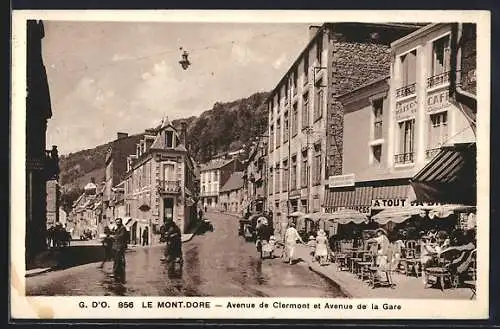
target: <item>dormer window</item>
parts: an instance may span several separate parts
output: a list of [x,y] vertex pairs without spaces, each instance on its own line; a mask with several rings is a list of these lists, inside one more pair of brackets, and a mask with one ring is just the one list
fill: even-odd
[[174,138],[173,131],[166,131],[165,134],[165,139],[166,147],[169,148],[173,148],[174,146]]

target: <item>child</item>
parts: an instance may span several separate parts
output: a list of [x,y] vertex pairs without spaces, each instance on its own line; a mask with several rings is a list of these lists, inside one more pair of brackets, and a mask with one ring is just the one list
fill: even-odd
[[315,253],[316,247],[316,240],[312,234],[309,238],[307,245],[310,249],[310,251],[309,253],[312,258],[313,263],[315,261],[316,261]]

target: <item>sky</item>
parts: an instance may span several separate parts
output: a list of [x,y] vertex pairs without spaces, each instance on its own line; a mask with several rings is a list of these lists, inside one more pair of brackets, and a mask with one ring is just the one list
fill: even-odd
[[[164,116],[172,120],[199,114],[211,108],[216,101],[225,102],[247,97],[256,92],[272,90],[308,42],[308,24],[263,24],[199,23],[85,22],[45,21],[45,37],[42,44],[43,57],[49,82],[53,116],[48,122],[47,137],[47,146],[57,145],[61,155],[93,147],[115,139],[117,132],[138,133],[159,124]],[[181,49],[189,51],[189,59],[192,64],[187,70],[183,70],[178,62],[181,56]]]

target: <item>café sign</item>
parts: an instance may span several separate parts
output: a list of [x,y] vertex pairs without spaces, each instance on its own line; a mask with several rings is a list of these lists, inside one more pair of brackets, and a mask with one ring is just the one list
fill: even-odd
[[427,107],[427,111],[433,111],[441,109],[449,106],[450,105],[449,98],[449,93],[447,89],[445,90],[428,95],[426,103]]
[[330,188],[343,187],[354,186],[355,184],[355,174],[347,174],[343,175],[329,176],[329,186]]
[[414,117],[417,111],[417,103],[416,99],[412,99],[412,100],[401,102],[396,103],[396,110],[395,112],[397,121],[404,120],[409,118]]
[[406,199],[375,199],[373,200],[372,201],[372,209],[382,209],[398,207],[415,207],[420,208],[434,206],[438,206],[442,204],[438,203],[428,202],[412,201],[410,202]]

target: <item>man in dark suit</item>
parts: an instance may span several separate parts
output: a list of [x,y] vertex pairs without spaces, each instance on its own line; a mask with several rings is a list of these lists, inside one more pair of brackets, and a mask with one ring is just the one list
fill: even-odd
[[128,233],[125,227],[122,223],[122,219],[118,217],[115,221],[116,225],[116,228],[113,235],[114,240],[113,243],[114,258],[113,271],[115,276],[122,276],[125,272],[125,251],[127,247]]
[[182,264],[182,249],[181,232],[179,227],[171,220],[167,219],[162,227],[161,232],[163,236],[162,240],[166,242],[166,246],[164,250],[164,258],[167,262],[176,261]]

